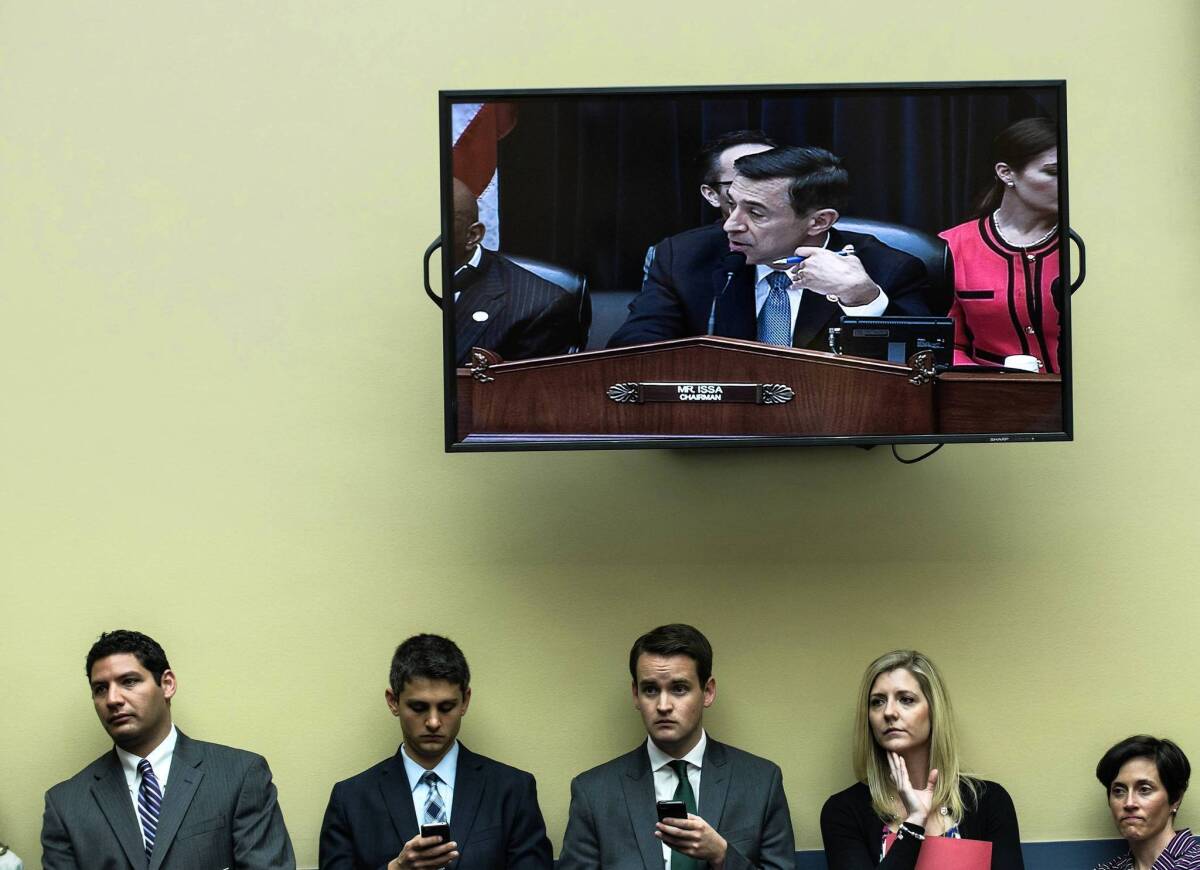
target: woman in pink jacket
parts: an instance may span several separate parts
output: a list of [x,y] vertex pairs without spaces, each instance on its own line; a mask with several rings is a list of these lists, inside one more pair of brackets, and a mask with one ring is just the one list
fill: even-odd
[[955,318],[955,364],[1003,365],[1008,356],[1019,355],[1035,358],[1040,373],[1061,372],[1059,352],[1061,287],[1058,209],[1057,127],[1049,118],[1031,118],[1015,122],[996,137],[994,144],[995,178],[979,204],[978,217],[940,233],[950,248],[954,272],[954,300],[948,316]]

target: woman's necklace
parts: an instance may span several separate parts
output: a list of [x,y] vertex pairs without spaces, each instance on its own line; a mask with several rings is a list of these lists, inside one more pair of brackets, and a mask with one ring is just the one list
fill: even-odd
[[1032,261],[1036,258],[1028,251],[1032,248],[1037,248],[1044,244],[1055,235],[1058,229],[1058,222],[1054,224],[1048,232],[1038,239],[1030,243],[1020,244],[1012,241],[1004,235],[999,216],[999,208],[992,213],[994,225],[1001,240],[1011,247],[1020,249],[1028,261]]

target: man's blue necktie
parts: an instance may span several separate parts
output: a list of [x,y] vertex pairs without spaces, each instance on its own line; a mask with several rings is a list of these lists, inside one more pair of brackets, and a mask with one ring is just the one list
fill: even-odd
[[154,846],[162,801],[162,792],[150,762],[142,758],[138,763],[138,770],[142,777],[138,794],[138,810],[143,830],[146,857],[149,862]]
[[792,281],[786,273],[779,271],[773,271],[766,276],[770,290],[758,316],[758,341],[779,346],[792,346],[791,309],[787,291],[792,285]]
[[437,783],[441,781],[440,777],[433,771],[425,771],[419,782],[427,786],[428,792],[424,806],[425,824],[444,824],[449,822],[444,803],[437,790]]

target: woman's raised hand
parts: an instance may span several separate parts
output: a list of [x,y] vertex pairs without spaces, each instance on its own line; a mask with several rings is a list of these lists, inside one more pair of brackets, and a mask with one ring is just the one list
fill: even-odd
[[932,808],[934,791],[938,778],[938,773],[936,769],[929,771],[926,786],[922,789],[916,789],[910,780],[904,758],[897,753],[889,751],[888,758],[891,775],[905,809],[906,815],[905,821],[924,827]]

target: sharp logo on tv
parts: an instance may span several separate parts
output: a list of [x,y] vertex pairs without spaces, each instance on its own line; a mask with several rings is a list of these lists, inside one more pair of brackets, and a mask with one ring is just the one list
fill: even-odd
[[629,447],[1051,441],[1072,438],[1066,126],[1066,84],[1062,81],[800,85],[440,93],[446,447],[450,451]]

